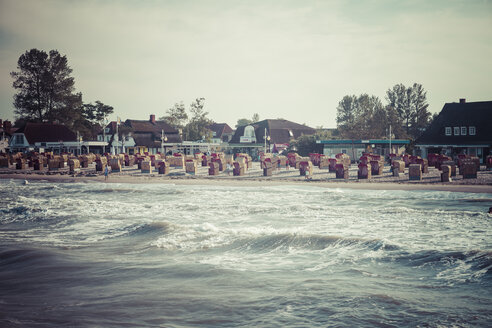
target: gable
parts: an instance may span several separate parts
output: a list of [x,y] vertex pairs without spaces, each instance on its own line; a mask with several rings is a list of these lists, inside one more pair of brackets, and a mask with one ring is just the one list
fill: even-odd
[[[428,128],[416,142],[418,144],[451,144],[455,145],[464,144],[492,144],[492,101],[487,102],[455,103],[449,103],[445,104],[442,110],[436,118]],[[474,130],[475,134],[471,135],[469,130]]]

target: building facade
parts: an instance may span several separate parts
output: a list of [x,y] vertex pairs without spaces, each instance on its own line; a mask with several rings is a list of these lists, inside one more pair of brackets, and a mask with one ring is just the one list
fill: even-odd
[[468,102],[464,99],[460,99],[459,103],[446,103],[440,113],[421,137],[416,140],[416,146],[421,156],[426,158],[428,153],[438,153],[453,157],[459,154],[464,154],[477,156],[483,164],[485,159],[491,153],[492,145],[492,101],[478,102]]
[[387,156],[391,153],[396,154],[402,154],[406,152],[406,147],[410,144],[410,140],[400,139],[368,139],[364,140],[362,139],[356,140],[346,139],[344,140],[317,140],[317,143],[323,145],[323,154],[327,156],[332,157],[339,153],[344,153],[350,156],[353,161],[357,160],[361,157],[363,153],[373,153],[377,155]]

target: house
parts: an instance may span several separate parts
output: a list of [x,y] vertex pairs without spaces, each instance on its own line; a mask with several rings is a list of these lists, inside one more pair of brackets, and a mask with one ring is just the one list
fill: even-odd
[[466,99],[460,99],[459,103],[446,103],[440,113],[422,135],[416,141],[416,146],[419,150],[421,156],[426,158],[428,153],[441,153],[451,157],[461,154],[465,154],[479,157],[481,162],[484,163],[484,159],[491,153],[492,143],[492,101],[476,102],[466,102]]
[[241,151],[247,152],[255,156],[258,151],[271,151],[275,150],[278,152],[288,147],[292,140],[294,140],[303,135],[313,135],[317,131],[313,128],[283,119],[268,119],[245,126],[241,126],[237,128],[233,136],[229,142],[229,145],[236,148]]
[[332,157],[339,153],[344,153],[349,155],[352,160],[357,160],[366,152],[370,152],[379,155],[385,156],[391,153],[398,154],[402,154],[406,151],[406,147],[410,144],[410,140],[400,139],[367,139],[365,140],[361,139],[357,140],[345,139],[340,140],[317,140],[316,143],[323,145],[323,154],[327,156]]
[[11,122],[7,120],[5,121],[4,121],[0,119],[0,153],[7,153],[9,148],[9,144],[12,133],[16,131],[17,129],[12,128],[12,126]]
[[99,141],[85,141],[74,132],[64,125],[56,123],[32,123],[28,122],[23,126],[19,128],[13,133],[9,144],[10,152],[27,152],[32,151],[43,152],[52,151],[56,153],[70,153],[77,154],[93,152],[97,153],[101,151],[106,143]]
[[214,123],[207,127],[212,133],[212,138],[211,143],[228,143],[231,139],[234,133],[234,130],[226,123]]
[[113,153],[125,152],[130,154],[134,154],[148,152],[153,154],[164,151],[168,148],[172,147],[176,144],[182,142],[179,132],[164,121],[156,121],[155,115],[151,114],[149,120],[137,120],[127,119],[124,123],[119,124],[115,121],[110,123],[105,127],[104,134],[99,134],[97,139],[105,138],[109,143]]
[[65,152],[76,151],[79,147],[76,134],[65,126],[61,124],[51,123],[32,123],[28,122],[22,127],[13,133],[9,145],[11,152],[46,151],[52,150],[58,152]]

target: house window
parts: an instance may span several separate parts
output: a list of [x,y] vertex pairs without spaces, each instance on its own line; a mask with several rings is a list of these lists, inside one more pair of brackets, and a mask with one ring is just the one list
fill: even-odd
[[288,129],[289,135],[290,137],[294,137],[293,131],[289,129],[289,131]]
[[454,127],[454,134],[455,136],[459,136],[460,132],[460,128],[458,127]]
[[24,144],[24,136],[22,135],[16,135],[15,144]]
[[103,141],[103,136],[102,135],[98,135],[97,137],[98,141]]
[[469,135],[476,135],[476,130],[475,126],[470,126],[469,129]]
[[109,133],[110,129],[111,128],[107,127],[105,129],[105,133]]
[[467,136],[467,128],[462,126],[461,129],[461,135],[465,136],[466,134]]
[[451,127],[445,127],[445,134],[446,136],[450,136],[452,135],[451,131]]

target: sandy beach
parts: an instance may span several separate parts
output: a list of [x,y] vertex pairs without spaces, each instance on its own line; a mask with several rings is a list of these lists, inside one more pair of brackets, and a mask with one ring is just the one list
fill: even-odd
[[[460,176],[453,177],[452,182],[444,183],[440,182],[440,171],[434,168],[429,168],[429,173],[423,175],[422,181],[410,181],[408,177],[408,169],[398,177],[392,177],[389,166],[385,166],[383,174],[368,180],[357,179],[357,165],[351,165],[349,172],[349,180],[335,179],[335,174],[315,167],[311,179],[307,179],[299,174],[299,170],[293,169],[286,170],[285,168],[274,171],[273,175],[265,177],[258,162],[254,162],[253,167],[248,170],[244,176],[234,176],[223,171],[217,176],[209,176],[207,167],[199,167],[195,175],[187,174],[183,168],[171,168],[169,175],[159,175],[157,171],[150,174],[140,172],[136,165],[132,167],[124,167],[121,172],[112,172],[109,176],[107,183],[124,183],[139,184],[144,183],[218,185],[260,186],[285,184],[304,185],[310,185],[329,188],[346,188],[372,190],[429,190],[478,193],[492,193],[492,171],[480,170],[476,179],[464,179]],[[0,179],[40,180],[71,183],[76,182],[105,182],[104,174],[96,171],[94,166],[89,166],[89,168],[81,169],[74,174],[69,174],[68,167],[57,171],[34,171],[30,168],[23,170],[16,170],[12,168],[0,170]]]

